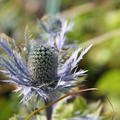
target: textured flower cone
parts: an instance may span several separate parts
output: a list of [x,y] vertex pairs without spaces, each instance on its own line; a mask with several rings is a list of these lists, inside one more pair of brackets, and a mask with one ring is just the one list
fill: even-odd
[[30,52],[28,62],[28,68],[30,73],[32,77],[31,83],[35,85],[36,86],[41,86],[47,84],[49,84],[53,82],[57,75],[58,58],[56,51],[53,48],[49,47],[40,45]]

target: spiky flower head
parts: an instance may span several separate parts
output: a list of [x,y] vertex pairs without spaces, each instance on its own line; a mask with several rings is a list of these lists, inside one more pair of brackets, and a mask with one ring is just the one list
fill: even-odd
[[54,82],[54,81],[57,76],[58,59],[58,56],[56,51],[52,48],[48,46],[39,45],[39,46],[34,48],[34,50],[30,51],[29,55],[28,56],[28,69],[30,73],[32,78],[31,80],[31,84],[36,86],[41,85],[41,86],[46,84],[46,85],[51,83]]
[[40,21],[39,23],[43,31],[40,33],[36,35],[40,36],[35,40],[31,39],[31,35],[29,31],[28,27],[26,27],[25,34],[25,44],[24,49],[21,49],[21,54],[15,49],[13,51],[12,47],[16,48],[14,41],[12,45],[9,41],[2,39],[0,41],[0,45],[7,53],[7,59],[0,55],[1,63],[0,61],[0,66],[6,69],[7,70],[0,70],[9,77],[9,80],[6,80],[6,82],[11,82],[19,85],[18,89],[15,91],[20,91],[21,95],[24,95],[23,100],[22,98],[21,102],[25,101],[25,102],[30,100],[34,97],[36,96],[38,98],[42,97],[44,99],[56,98],[61,93],[65,93],[69,92],[71,87],[76,87],[76,81],[79,81],[78,77],[80,77],[84,76],[86,71],[80,70],[76,70],[77,66],[79,62],[87,52],[90,49],[91,45],[87,48],[81,52],[81,48],[76,49],[70,56],[71,51],[69,54],[70,48],[66,45],[64,45],[66,38],[65,36],[67,32],[69,32],[73,25],[72,23],[68,23],[66,20],[55,17],[49,17],[48,19]]

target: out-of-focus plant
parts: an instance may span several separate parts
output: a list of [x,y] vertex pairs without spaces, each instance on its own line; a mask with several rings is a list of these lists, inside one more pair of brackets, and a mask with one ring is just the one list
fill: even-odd
[[[22,5],[22,1],[21,3],[19,0],[8,1],[10,0],[2,0],[0,4],[0,9],[1,7],[0,14],[0,32],[5,33],[11,37],[13,37],[20,41],[22,39],[23,39],[21,32],[22,31],[24,31],[25,26],[28,20],[29,20],[29,23],[34,26],[35,24],[36,19],[33,19],[35,18],[27,15],[26,16],[27,12],[26,13],[25,9]],[[32,30],[32,27],[31,28]]]
[[[16,96],[17,95],[13,95],[9,96],[7,99],[4,97],[0,97],[0,110],[1,108],[0,113],[0,119],[3,120],[8,120],[15,112],[17,115],[18,110],[19,112],[18,107],[18,100]],[[15,102],[10,102],[13,101]]]

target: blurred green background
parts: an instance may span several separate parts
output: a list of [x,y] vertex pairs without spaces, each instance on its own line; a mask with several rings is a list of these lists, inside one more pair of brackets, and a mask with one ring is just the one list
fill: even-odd
[[[77,117],[89,115],[98,116],[102,117],[102,119],[106,120],[110,120],[112,115],[114,115],[115,120],[120,120],[120,59],[120,0],[58,0],[58,2],[51,0],[52,2],[45,0],[0,0],[0,33],[4,33],[10,37],[14,38],[20,46],[24,40],[24,30],[27,23],[30,28],[31,32],[35,33],[38,29],[37,23],[37,19],[40,19],[48,12],[52,14],[58,13],[61,16],[69,20],[74,22],[75,24],[72,30],[68,35],[69,43],[75,43],[79,46],[84,48],[91,43],[94,44],[92,48],[80,63],[79,66],[80,68],[88,70],[86,81],[82,84],[85,86],[84,88],[96,87],[100,89],[100,91],[89,92],[83,93],[76,97],[72,97],[68,99],[63,101],[56,110],[54,114],[54,120],[60,120]],[[18,104],[20,99],[16,94],[11,91],[15,89],[15,85],[7,84],[0,82],[0,120],[16,120],[21,115],[24,108],[21,104]],[[108,99],[105,97],[107,96],[112,104],[114,109],[114,114]],[[0,73],[0,80],[4,79],[5,76]],[[44,120],[44,114],[41,113],[42,120]],[[66,105],[64,108],[61,106]],[[39,116],[37,119],[39,120]]]

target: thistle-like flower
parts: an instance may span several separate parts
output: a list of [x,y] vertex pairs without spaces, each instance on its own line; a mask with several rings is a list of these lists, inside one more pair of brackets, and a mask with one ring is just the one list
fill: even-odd
[[70,91],[71,87],[75,87],[76,86],[75,81],[80,81],[76,78],[84,76],[86,71],[81,70],[77,71],[76,72],[77,65],[81,59],[82,59],[84,54],[86,54],[89,49],[90,49],[91,45],[87,48],[81,52],[81,48],[79,48],[72,53],[70,57],[67,56],[70,55],[68,47],[64,45],[66,38],[65,36],[67,32],[69,32],[73,24],[69,23],[65,20],[57,18],[51,18],[46,21],[43,20],[39,22],[43,30],[41,34],[37,34],[39,35],[39,39],[35,40],[31,39],[29,32],[28,27],[26,28],[25,33],[25,43],[24,50],[23,48],[21,54],[16,51],[11,48],[13,48],[9,42],[5,40],[1,39],[0,42],[0,47],[4,49],[7,53],[7,57],[0,56],[0,61],[1,59],[0,66],[6,69],[0,71],[4,73],[4,74],[8,76],[9,80],[6,80],[6,82],[14,83],[18,85],[19,86],[16,91],[22,91],[19,93],[24,96],[21,101],[22,102],[31,100],[32,98],[36,96],[38,98],[43,97],[41,98],[46,99],[53,98],[60,95],[60,93],[66,93]]

